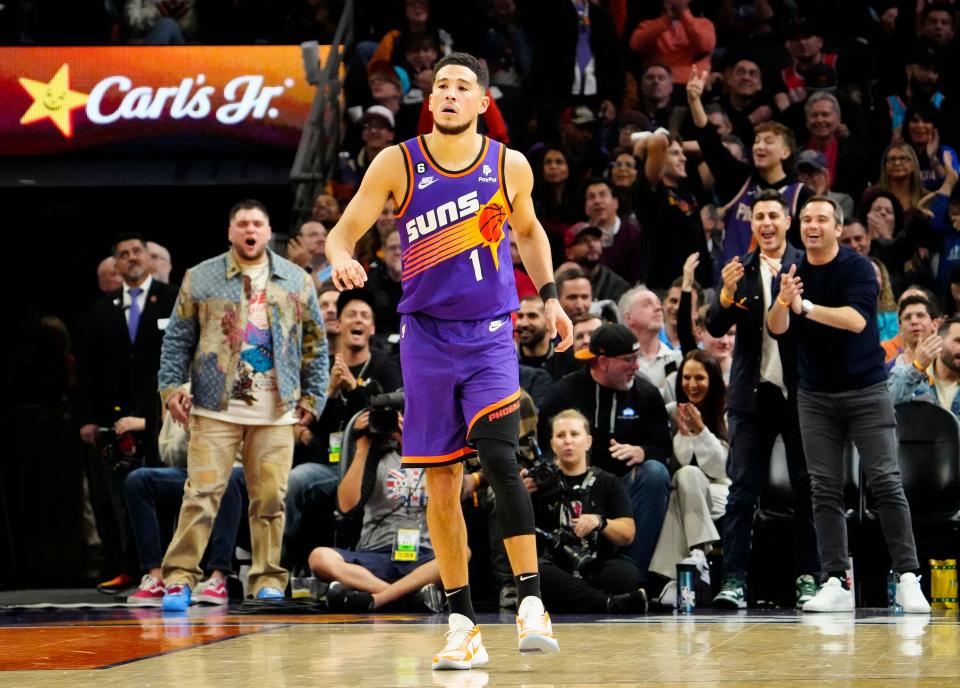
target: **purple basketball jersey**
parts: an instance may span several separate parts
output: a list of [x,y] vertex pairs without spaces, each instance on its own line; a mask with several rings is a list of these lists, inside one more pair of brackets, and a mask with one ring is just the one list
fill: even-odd
[[446,171],[434,161],[422,136],[399,144],[407,167],[407,193],[395,217],[401,241],[403,295],[398,307],[400,314],[421,313],[443,320],[474,320],[489,319],[519,309],[508,236],[511,206],[504,188],[504,162],[507,148],[485,136],[479,157],[464,170],[457,172]]

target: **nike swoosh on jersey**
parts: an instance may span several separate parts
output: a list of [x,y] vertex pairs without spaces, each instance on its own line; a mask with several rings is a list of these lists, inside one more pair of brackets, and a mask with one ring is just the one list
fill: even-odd
[[489,324],[489,332],[495,332],[506,323],[506,320],[502,321],[494,321]]
[[418,185],[417,189],[422,190],[426,188],[438,180],[431,176],[426,177],[422,177]]

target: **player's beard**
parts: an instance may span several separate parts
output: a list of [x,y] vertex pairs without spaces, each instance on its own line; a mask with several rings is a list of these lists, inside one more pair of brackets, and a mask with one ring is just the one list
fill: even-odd
[[438,132],[444,135],[451,136],[459,135],[467,131],[470,127],[474,125],[474,121],[470,120],[460,125],[450,126],[442,125],[435,121],[434,125]]

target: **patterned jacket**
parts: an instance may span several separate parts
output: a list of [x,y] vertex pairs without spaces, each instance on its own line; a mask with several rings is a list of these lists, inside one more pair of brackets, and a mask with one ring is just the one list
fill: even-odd
[[[194,405],[219,412],[227,409],[241,351],[247,316],[243,274],[231,250],[224,254],[203,262],[187,271],[163,339],[159,375],[159,390],[164,402],[186,382],[191,382]],[[280,400],[284,413],[300,405],[318,417],[325,403],[328,374],[327,343],[313,281],[304,270],[268,250],[271,273],[267,288],[267,305]]]
[[[894,405],[910,401],[924,401],[942,406],[933,377],[933,364],[925,374],[912,365],[898,365],[893,368],[888,379],[888,389],[891,395]],[[960,419],[960,392],[954,398],[950,411]]]

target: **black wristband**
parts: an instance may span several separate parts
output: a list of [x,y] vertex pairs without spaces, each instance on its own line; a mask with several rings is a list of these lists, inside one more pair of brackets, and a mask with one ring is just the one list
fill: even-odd
[[303,268],[308,274],[312,274],[313,272],[313,268],[309,264],[303,267]]
[[544,302],[549,299],[558,299],[558,291],[555,283],[551,281],[545,284],[539,291],[539,295]]
[[602,532],[606,528],[608,524],[608,520],[605,516],[601,515],[600,518],[600,523],[596,530],[598,532]]

